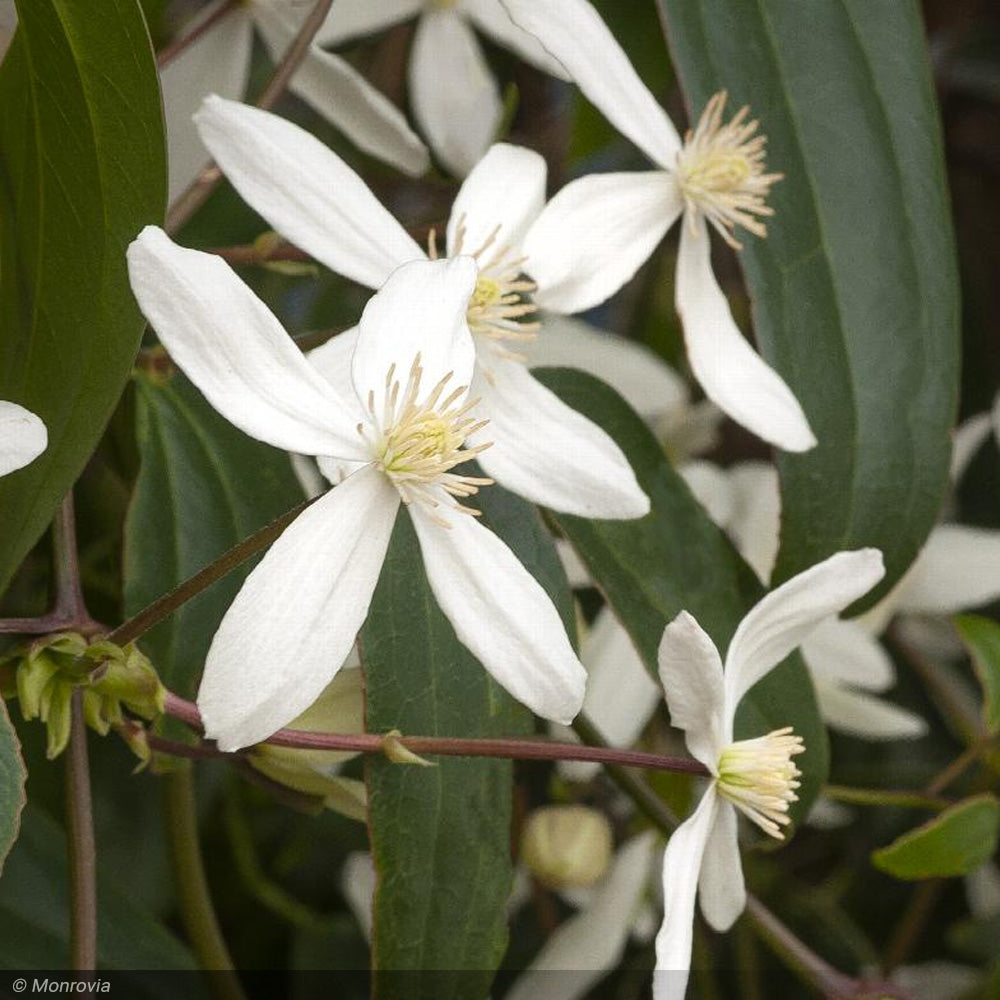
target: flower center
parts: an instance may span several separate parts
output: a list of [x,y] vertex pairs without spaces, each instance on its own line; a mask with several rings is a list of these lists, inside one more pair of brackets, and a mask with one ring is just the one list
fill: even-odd
[[749,110],[745,105],[726,125],[721,122],[727,94],[722,90],[709,100],[695,129],[687,134],[684,145],[677,158],[676,175],[694,226],[699,210],[731,246],[738,249],[742,246],[733,235],[735,226],[739,225],[758,236],[766,236],[766,227],[760,218],[772,215],[774,210],[764,203],[772,184],[783,178],[781,173],[765,173],[765,136],[756,134],[759,122],[746,120]]
[[778,839],[785,839],[780,827],[789,824],[788,807],[798,798],[794,790],[801,786],[797,779],[802,774],[792,761],[792,757],[805,751],[802,738],[792,734],[792,727],[787,727],[758,738],[734,742],[721,753],[717,768],[716,785],[718,792],[769,835]]
[[[380,413],[372,391],[367,399],[371,425],[358,424],[358,432],[370,442],[377,466],[390,478],[405,504],[416,500],[430,507],[438,507],[444,493],[454,498],[475,495],[480,486],[492,484],[492,479],[460,475],[450,471],[456,466],[473,458],[490,446],[491,441],[465,448],[466,439],[489,422],[470,415],[479,401],[465,398],[466,386],[456,388],[445,394],[453,373],[446,374],[425,396],[421,396],[422,367],[419,353],[415,358],[405,385],[396,378],[396,365],[391,365],[386,376],[384,401]],[[455,500],[452,507],[477,516],[481,512],[463,506]]]

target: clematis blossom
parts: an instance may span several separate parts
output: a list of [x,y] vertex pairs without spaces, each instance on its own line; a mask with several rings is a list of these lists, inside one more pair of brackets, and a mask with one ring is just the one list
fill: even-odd
[[465,176],[476,164],[496,135],[504,111],[500,93],[475,35],[473,27],[539,69],[559,78],[567,79],[566,71],[535,38],[514,24],[497,0],[337,0],[319,35],[322,44],[336,46],[414,18],[418,18],[409,61],[409,96],[416,119],[442,164],[456,176]]
[[844,609],[872,588],[885,575],[880,551],[872,549],[838,553],[793,578],[763,598],[742,620],[729,645],[724,664],[713,642],[691,615],[683,611],[664,631],[658,655],[660,677],[674,727],[684,730],[688,751],[708,768],[712,779],[694,812],[679,826],[668,842],[663,864],[664,920],[656,941],[655,1000],[682,1000],[691,958],[693,909],[697,895],[705,919],[715,930],[727,931],[745,907],[746,895],[738,843],[737,812],[741,812],[770,836],[782,840],[790,804],[796,800],[799,772],[792,759],[804,750],[801,738],[786,727],[755,738],[734,741],[734,722],[739,703],[749,690],[800,645],[821,622]]
[[[756,353],[740,333],[711,267],[709,225],[733,248],[741,248],[734,232],[738,226],[759,237],[767,235],[763,220],[773,214],[765,199],[781,173],[766,173],[763,137],[745,107],[724,123],[725,93],[716,94],[707,104],[695,128],[682,141],[673,124],[638,77],[628,58],[593,7],[585,0],[501,0],[514,21],[534,36],[562,63],[588,99],[655,163],[655,171],[598,174],[572,181],[551,200],[525,240],[524,251],[532,262],[532,277],[546,292],[544,306],[562,312],[577,312],[600,304],[631,278],[677,220],[682,219],[675,302],[682,321],[687,355],[694,375],[706,393],[730,418],[781,449],[799,453],[817,444],[801,406],[783,379]],[[601,248],[610,241],[619,252],[612,266],[606,264]]]
[[5,476],[27,465],[45,451],[48,441],[46,426],[38,416],[16,403],[0,400],[0,477]]
[[[545,333],[534,320],[535,301],[545,292],[529,278],[535,263],[525,258],[521,247],[545,201],[546,161],[534,151],[496,143],[464,182],[455,201],[445,233],[449,255],[471,255],[479,269],[466,317],[476,345],[476,369],[471,395],[481,401],[476,412],[488,417],[491,448],[478,459],[488,475],[507,488],[540,505],[584,517],[625,519],[643,516],[650,506],[621,450],[601,428],[567,405],[528,373],[520,346]],[[375,289],[401,264],[438,255],[434,236],[426,253],[378,201],[357,174],[312,135],[292,123],[258,109],[216,97],[207,99],[196,119],[203,140],[241,196],[279,232],[335,272]],[[343,393],[358,335],[357,328],[338,335],[310,354],[310,360]]]
[[439,262],[414,262],[396,271],[363,311],[351,366],[351,388],[340,393],[311,366],[266,307],[219,257],[178,247],[161,230],[148,226],[128,249],[129,276],[139,304],[173,358],[216,409],[247,434],[278,448],[319,457],[321,469],[330,461],[351,463],[352,474],[317,500],[290,525],[249,576],[224,617],[209,651],[197,700],[208,735],[229,751],[263,740],[313,703],[346,659],[368,610],[401,502],[407,504],[419,540],[430,587],[460,639],[509,693],[543,717],[568,723],[582,705],[586,674],[546,593],[499,538],[480,524],[463,502],[490,481],[454,470],[486,449],[488,442],[469,446],[469,436],[484,429],[469,394],[476,352],[464,317],[476,280],[476,265],[468,257]]

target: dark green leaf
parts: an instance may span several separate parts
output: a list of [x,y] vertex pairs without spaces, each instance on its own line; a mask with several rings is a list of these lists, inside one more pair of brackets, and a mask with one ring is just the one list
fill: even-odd
[[0,874],[2,874],[5,859],[17,838],[20,824],[20,817],[26,801],[24,788],[27,775],[17,737],[10,720],[4,700],[0,696]]
[[[723,651],[744,614],[762,594],[762,588],[723,533],[713,524],[669,462],[658,442],[642,421],[610,387],[581,371],[534,369],[534,374],[568,404],[599,424],[623,450],[651,501],[651,513],[639,521],[592,521],[561,514],[552,515],[587,566],[654,677],[657,669],[657,650],[665,625],[682,610],[690,611]],[[737,717],[738,736],[754,736],[790,724],[805,739],[806,753],[796,759],[804,774],[796,814],[800,818],[816,796],[827,774],[827,740],[806,668],[797,654],[777,668],[744,699]]]
[[[512,883],[510,844],[512,765],[506,760],[444,758],[428,768],[370,758],[367,769],[373,854],[378,873],[373,952],[377,995],[383,1000],[393,997],[476,1000],[488,996],[492,976],[505,951],[507,932],[504,908]],[[424,573],[419,546],[408,515],[404,512],[398,520],[360,644],[366,679],[367,729],[373,733],[396,729],[409,734],[482,737],[519,735],[531,730],[531,715],[503,691],[460,643],[434,599]],[[571,594],[547,533],[535,509],[495,486],[480,493],[485,518],[549,592],[570,628],[573,614]]]
[[1000,824],[1000,803],[993,795],[985,794],[970,798],[946,810],[926,823],[897,838],[893,843],[872,853],[872,861],[875,867],[899,879],[912,880],[960,876],[970,873],[991,858],[996,849]]
[[775,211],[766,240],[748,236],[741,258],[755,306],[755,331],[764,354],[797,393],[820,443],[812,452],[779,457],[783,499],[782,547],[774,579],[784,580],[836,551],[874,545],[884,552],[886,579],[863,603],[868,606],[889,590],[911,563],[933,524],[947,479],[958,370],[958,289],[937,114],[919,6],[914,2],[872,3],[867,0],[776,2],[659,0],[676,66],[693,112],[699,113],[713,92],[728,89],[733,111],[748,103],[767,138],[768,168],[785,173],[768,198]]
[[94,448],[126,382],[143,327],[126,278],[125,248],[143,226],[162,218],[166,174],[162,117],[156,69],[141,11],[135,0],[81,4],[71,0],[19,3],[20,24],[14,44],[0,68],[0,275],[0,399],[12,399],[40,415],[49,429],[49,448],[34,464],[0,481],[0,508],[4,513],[4,530],[0,536],[0,592],[45,527],[59,501],[78,476]]
[[1000,624],[985,618],[973,615],[961,615],[954,620],[960,636],[968,651],[983,693],[982,715],[984,724],[989,733],[997,733],[1000,729]]
[[[250,439],[213,410],[184,376],[178,373],[165,382],[142,375],[136,376],[136,417],[141,469],[125,526],[125,613],[130,616],[222,555],[228,549],[302,500],[302,491],[295,480],[287,454]],[[185,697],[194,696],[211,639],[252,565],[246,564],[204,591],[144,637],[141,643],[168,687]]]

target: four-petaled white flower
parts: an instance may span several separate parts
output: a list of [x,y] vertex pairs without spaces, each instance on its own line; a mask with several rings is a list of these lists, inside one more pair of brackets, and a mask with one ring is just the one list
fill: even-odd
[[[477,365],[472,395],[482,400],[478,411],[489,418],[492,447],[480,457],[481,466],[499,483],[539,505],[592,518],[636,518],[648,512],[648,502],[622,452],[606,432],[566,404],[529,374],[518,348],[539,333],[533,320],[535,302],[546,306],[546,290],[530,280],[536,260],[525,260],[522,247],[545,200],[546,164],[539,154],[509,144],[495,144],[460,187],[446,230],[448,254],[471,254],[478,264],[478,278],[467,316],[476,344]],[[332,270],[371,288],[378,288],[395,268],[408,261],[427,258],[427,254],[377,200],[358,175],[306,130],[267,112],[216,97],[207,99],[196,120],[202,137],[226,175],[249,204],[279,232]],[[339,335],[309,355],[314,364],[344,392],[357,330]]]
[[712,781],[695,810],[670,837],[663,862],[664,919],[656,944],[655,1000],[675,1000],[684,996],[690,964],[694,905],[697,894],[705,920],[718,931],[727,930],[745,907],[746,895],[738,844],[737,810],[770,835],[781,840],[800,775],[792,758],[803,750],[801,738],[784,728],[756,738],[734,741],[734,721],[739,703],[747,692],[799,645],[822,621],[841,611],[872,588],[885,575],[880,551],[869,549],[839,553],[793,578],[763,598],[742,620],[729,645],[724,666],[713,642],[691,615],[683,611],[664,631],[659,650],[659,671],[673,725],[684,731],[688,749],[711,773]]
[[[677,271],[676,304],[683,323],[686,348],[692,371],[710,399],[738,423],[780,448],[796,452],[810,449],[817,443],[798,401],[781,377],[756,353],[740,333],[711,268],[709,222],[732,246],[739,247],[734,232],[737,225],[760,237],[766,233],[762,220],[773,212],[764,202],[770,186],[782,175],[764,172],[764,140],[744,109],[723,124],[724,93],[711,98],[695,128],[683,143],[669,118],[643,84],[610,31],[587,0],[501,0],[515,22],[534,35],[562,63],[588,99],[659,167],[654,172],[597,174],[571,182],[552,199],[524,242],[535,282],[548,289],[546,305],[562,312],[576,312],[599,304],[620,288],[649,256],[679,216],[683,216]],[[619,250],[614,265],[606,266],[601,250],[610,240]]]
[[48,442],[46,426],[38,416],[16,403],[0,400],[0,477],[5,476],[27,465],[44,452]]
[[401,501],[408,504],[433,592],[460,639],[512,695],[543,717],[569,722],[583,703],[585,676],[550,598],[504,543],[461,504],[487,481],[454,470],[487,447],[487,441],[468,447],[468,437],[483,428],[469,395],[475,352],[465,313],[477,278],[472,259],[412,263],[397,270],[364,309],[352,361],[350,393],[338,391],[309,364],[268,309],[217,256],[177,247],[159,228],[147,227],[128,249],[130,279],[139,304],[173,358],[217,410],[248,435],[285,450],[348,461],[358,470],[315,502],[289,526],[245,582],[212,641],[198,698],[207,733],[228,751],[257,742],[289,722],[313,702],[343,663],[367,614]]
[[324,44],[335,45],[365,36],[411,18],[419,16],[409,62],[409,94],[416,119],[442,164],[458,177],[467,175],[496,136],[503,113],[502,101],[496,84],[471,27],[475,27],[528,62],[550,74],[566,80],[566,72],[535,38],[514,24],[497,0],[336,0],[320,37]]

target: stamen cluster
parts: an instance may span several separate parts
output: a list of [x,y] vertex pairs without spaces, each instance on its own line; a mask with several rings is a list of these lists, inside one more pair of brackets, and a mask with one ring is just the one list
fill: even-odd
[[717,769],[716,790],[769,835],[780,840],[785,838],[781,828],[790,822],[787,814],[790,804],[798,799],[795,790],[801,785],[797,779],[802,775],[791,759],[805,750],[802,737],[794,735],[790,726],[758,738],[735,742],[725,749],[720,756]]
[[726,125],[721,122],[727,95],[722,90],[709,100],[695,129],[687,133],[684,146],[677,157],[676,176],[685,200],[689,221],[694,226],[699,210],[733,248],[741,249],[742,245],[733,234],[737,224],[758,236],[766,237],[766,227],[759,217],[773,216],[773,209],[764,204],[771,185],[784,178],[782,173],[765,173],[765,135],[754,135],[759,125],[758,120],[746,121],[750,109],[745,105]]

